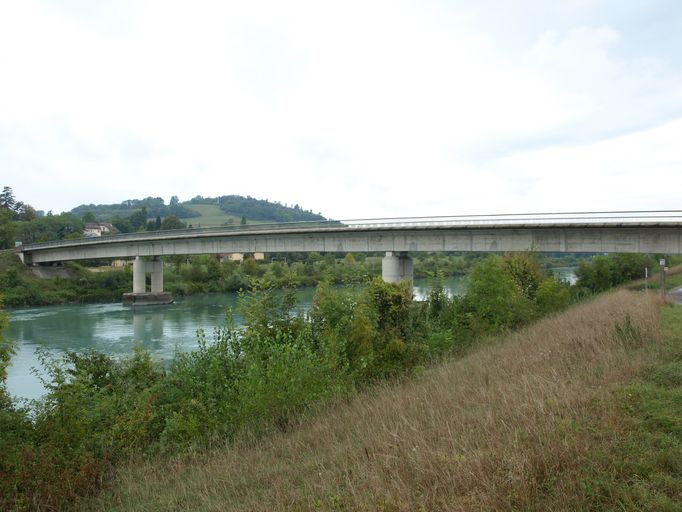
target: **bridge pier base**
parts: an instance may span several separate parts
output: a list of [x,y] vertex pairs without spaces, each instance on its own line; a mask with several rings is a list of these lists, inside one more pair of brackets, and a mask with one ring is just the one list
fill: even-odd
[[403,281],[407,281],[412,285],[413,279],[413,262],[411,257],[406,252],[402,252],[397,255],[389,251],[382,260],[382,277],[385,282],[392,283],[398,283]]
[[[124,294],[123,297],[123,303],[127,305],[143,305],[166,304],[173,302],[171,294],[163,292],[163,263],[158,256],[151,261],[146,261],[138,256],[133,262],[133,292]],[[151,293],[147,293],[146,280],[146,274],[151,272]]]

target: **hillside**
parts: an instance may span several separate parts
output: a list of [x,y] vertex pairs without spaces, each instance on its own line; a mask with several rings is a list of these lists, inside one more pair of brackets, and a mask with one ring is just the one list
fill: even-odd
[[680,308],[663,312],[672,326],[661,345],[659,330],[659,304],[655,296],[620,292],[609,294],[483,346],[462,359],[448,361],[412,379],[376,386],[348,401],[336,403],[324,413],[279,430],[257,442],[249,438],[209,452],[131,462],[119,472],[115,486],[92,501],[81,503],[80,510],[391,510],[679,510],[680,483],[679,378],[679,330]]
[[236,221],[240,221],[242,217],[251,222],[291,222],[325,220],[324,216],[302,209],[298,204],[290,207],[277,202],[235,195],[203,198],[199,196],[181,204],[191,210],[201,214],[201,218],[195,220],[203,225],[219,225],[225,223],[232,223]]
[[149,197],[142,199],[129,199],[117,204],[84,204],[72,209],[71,213],[81,218],[93,216],[95,220],[110,222],[118,218],[127,217],[146,208],[147,218],[151,220],[160,217],[176,216],[195,226],[205,227],[238,224],[244,219],[248,222],[258,223],[265,222],[287,222],[325,220],[323,216],[303,209],[298,205],[290,207],[277,202],[235,195],[211,197],[197,196],[188,201],[180,202],[177,196],[173,196],[169,204],[159,197]]
[[142,210],[146,208],[148,218],[153,219],[158,216],[163,217],[174,215],[179,218],[190,218],[199,216],[195,212],[187,208],[179,203],[177,196],[173,196],[169,205],[166,205],[164,199],[160,197],[149,197],[142,199],[129,199],[117,204],[85,204],[77,206],[69,212],[81,218],[91,213],[96,220],[110,222],[118,216],[123,217]]

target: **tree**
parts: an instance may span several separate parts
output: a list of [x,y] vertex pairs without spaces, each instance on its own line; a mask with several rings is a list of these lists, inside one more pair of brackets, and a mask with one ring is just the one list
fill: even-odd
[[161,229],[163,230],[182,229],[186,228],[186,224],[178,219],[176,216],[172,215],[171,216],[164,218],[161,223]]
[[539,311],[543,314],[547,314],[558,311],[568,306],[571,299],[570,290],[570,286],[560,282],[556,278],[548,277],[539,284],[536,295],[536,301]]
[[594,257],[591,262],[581,262],[576,272],[578,287],[586,288],[595,293],[609,289],[611,287],[632,279],[643,277],[644,272],[644,268],[650,265],[650,262],[645,255],[631,254],[616,254],[605,256],[600,255]]
[[595,293],[609,289],[615,282],[611,260],[606,256],[595,256],[591,262],[581,262],[576,270],[577,286],[582,288],[586,288]]
[[92,223],[96,222],[96,219],[94,214],[90,211],[88,211],[83,215],[82,219],[84,223]]
[[465,300],[471,314],[471,318],[485,330],[497,330],[515,326],[529,320],[533,313],[532,309],[533,305],[524,295],[512,276],[506,270],[502,259],[496,256],[490,256],[472,269],[469,281],[469,288]]
[[13,247],[16,235],[16,223],[11,222],[13,216],[11,211],[2,209],[0,209],[0,249],[7,249]]
[[134,229],[129,220],[129,218],[124,218],[117,215],[112,220],[112,225],[122,233],[129,233],[135,230]]
[[22,205],[18,209],[15,215],[15,220],[24,221],[30,221],[37,218],[37,214],[35,209],[31,205],[20,203]]
[[246,225],[247,223],[246,217],[242,215],[240,224],[242,225]]
[[0,195],[0,208],[15,212],[16,204],[16,200],[12,188],[6,185]]
[[539,285],[543,278],[539,263],[532,252],[524,252],[505,256],[503,260],[506,272],[510,275],[523,295],[527,298],[532,299],[534,298]]
[[131,225],[134,230],[139,230],[146,227],[147,221],[147,210],[145,206],[142,209],[134,213],[129,217],[129,221]]
[[9,395],[6,390],[7,369],[10,363],[11,357],[14,353],[14,347],[3,339],[3,332],[9,324],[8,317],[2,308],[2,303],[0,300],[0,411],[7,410],[11,404],[11,400]]

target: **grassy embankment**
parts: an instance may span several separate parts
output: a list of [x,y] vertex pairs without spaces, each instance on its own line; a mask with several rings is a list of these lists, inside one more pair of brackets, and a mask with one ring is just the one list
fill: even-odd
[[93,500],[80,503],[80,510],[520,510],[682,510],[682,306],[663,308],[663,337],[660,333],[661,304],[656,295],[618,291],[545,319],[514,334],[487,342],[462,359],[446,361],[414,378],[377,385],[351,399],[332,404],[324,413],[259,440],[244,438],[209,453],[131,461],[121,468],[113,488]]

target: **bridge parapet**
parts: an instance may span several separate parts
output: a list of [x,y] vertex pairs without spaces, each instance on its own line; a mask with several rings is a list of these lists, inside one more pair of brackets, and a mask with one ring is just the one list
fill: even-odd
[[487,227],[500,227],[509,226],[513,227],[562,226],[632,226],[655,225],[682,225],[682,211],[674,210],[663,210],[661,211],[629,211],[595,212],[541,213],[523,213],[478,215],[434,216],[395,218],[355,219],[339,221],[347,226],[357,228],[402,227],[460,227],[464,228]]

